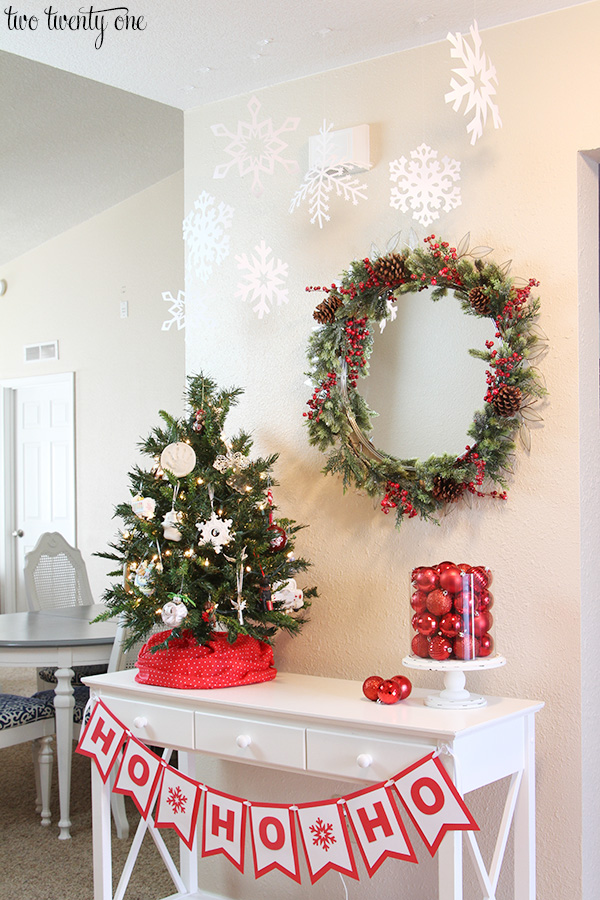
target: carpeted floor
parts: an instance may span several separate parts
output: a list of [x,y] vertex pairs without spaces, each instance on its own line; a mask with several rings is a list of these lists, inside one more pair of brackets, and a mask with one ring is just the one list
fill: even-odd
[[[35,791],[31,744],[24,744],[0,750],[0,900],[93,900],[90,770],[90,760],[78,754],[73,755],[71,804],[72,840],[58,841],[58,794],[55,759],[52,792],[52,824],[48,827],[41,827],[39,815],[35,811]],[[173,894],[175,890],[150,837],[146,835],[131,881],[125,896],[126,900],[153,900]],[[30,694],[36,691],[34,670],[1,669],[0,676],[3,692]],[[126,799],[131,838],[126,841],[113,840],[113,871],[120,872],[139,819],[138,811]],[[170,830],[163,830],[163,836],[172,853],[176,847],[176,835]]]

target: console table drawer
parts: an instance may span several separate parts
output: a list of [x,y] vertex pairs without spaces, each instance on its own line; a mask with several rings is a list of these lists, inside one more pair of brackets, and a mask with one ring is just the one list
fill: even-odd
[[109,709],[123,724],[131,730],[133,736],[144,742],[190,749],[194,747],[193,739],[194,735],[193,711],[179,709],[152,704],[111,697],[106,701]]
[[305,743],[305,733],[304,728],[261,721],[197,712],[195,716],[195,746],[197,750],[242,761],[266,764],[304,770],[306,766]]
[[307,770],[312,772],[370,782],[384,780],[394,775],[436,748],[435,744],[420,743],[405,741],[389,741],[382,739],[308,729],[307,734]]

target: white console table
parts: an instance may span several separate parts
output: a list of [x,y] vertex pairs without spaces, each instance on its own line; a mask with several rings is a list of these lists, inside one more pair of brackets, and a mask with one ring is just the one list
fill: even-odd
[[[205,754],[275,769],[370,784],[384,780],[441,746],[450,751],[441,757],[462,795],[510,776],[507,799],[489,872],[484,865],[474,832],[448,832],[437,851],[439,866],[439,900],[463,900],[463,839],[467,844],[478,874],[482,897],[493,899],[512,822],[514,845],[514,900],[535,900],[535,789],[534,718],[543,703],[489,696],[487,707],[463,710],[431,709],[422,702],[429,692],[416,689],[408,699],[390,707],[368,701],[362,694],[360,682],[284,673],[269,683],[208,691],[175,690],[137,684],[134,669],[85,679],[92,691],[136,737],[149,744],[179,749],[180,768],[194,777],[191,754]],[[105,785],[92,764],[94,900],[112,900],[110,785]],[[177,893],[170,898],[204,898],[198,883],[198,848],[191,851],[181,842]]]

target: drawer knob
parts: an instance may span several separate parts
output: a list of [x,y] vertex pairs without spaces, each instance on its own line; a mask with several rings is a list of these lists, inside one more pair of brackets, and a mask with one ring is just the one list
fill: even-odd
[[358,755],[356,760],[358,767],[365,769],[371,766],[373,762],[373,759],[371,755],[367,753],[362,753]]
[[147,717],[141,716],[137,716],[133,721],[134,728],[139,729],[145,728],[148,723]]
[[249,735],[245,734],[241,734],[236,738],[236,742],[237,746],[241,749],[246,749],[252,743],[252,739]]

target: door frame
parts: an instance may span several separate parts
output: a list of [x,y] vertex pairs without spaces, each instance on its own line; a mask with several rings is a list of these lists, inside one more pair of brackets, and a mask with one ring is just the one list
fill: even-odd
[[70,385],[73,407],[73,491],[72,510],[74,533],[77,534],[76,462],[75,419],[75,372],[61,373],[0,379],[0,472],[0,526],[2,538],[0,542],[0,613],[16,612],[17,583],[17,564],[16,543],[13,537],[13,532],[17,526],[15,460],[15,446],[16,430],[14,392],[18,388],[43,383],[66,383]]

